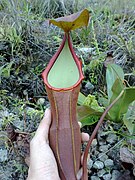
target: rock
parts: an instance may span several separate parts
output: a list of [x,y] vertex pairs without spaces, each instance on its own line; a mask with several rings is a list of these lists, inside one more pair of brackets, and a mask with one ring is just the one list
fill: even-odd
[[0,148],[0,162],[3,162],[7,160],[8,159],[7,156],[8,154],[7,149],[2,148],[4,149]]
[[132,144],[134,147],[135,145],[135,139],[129,139],[131,138],[127,139],[127,143]]
[[86,89],[89,90],[93,90],[94,88],[94,86],[88,81],[85,86]]
[[119,178],[121,173],[117,170],[113,170],[112,172],[112,176],[111,180],[118,180],[118,178]]
[[103,169],[99,170],[97,173],[98,177],[103,177],[103,175],[107,172]]
[[109,150],[107,154],[110,158],[111,159],[116,160],[114,161],[119,161],[119,148],[117,146],[116,148]]
[[116,134],[111,133],[107,136],[106,141],[110,144],[114,144],[117,140],[118,138]]
[[101,152],[105,152],[108,151],[108,150],[110,146],[108,145],[101,145],[99,148],[100,153]]
[[44,105],[45,101],[45,99],[43,98],[39,98],[37,101],[37,105]]
[[104,175],[103,174],[103,179],[106,180],[110,180],[111,178],[111,174],[109,173]]
[[99,153],[98,155],[98,159],[103,162],[108,159],[108,156],[107,155],[103,153]]
[[85,48],[79,48],[78,50],[85,54],[87,53],[90,54],[96,49],[94,48],[89,48],[83,47]]
[[96,176],[91,176],[90,179],[93,180],[100,180],[100,178]]
[[135,159],[135,158],[134,154],[130,151],[129,150],[127,147],[121,147],[120,150],[120,160],[123,162],[130,163],[134,165]]
[[130,170],[125,170],[121,173],[121,177],[120,175],[118,180],[134,180],[134,178]]
[[106,135],[104,131],[103,133],[101,129],[99,129],[97,136],[97,138],[99,145],[105,145],[106,143]]
[[12,121],[12,125],[21,131],[24,131],[24,120],[20,119],[18,119],[20,118],[14,115],[14,120]]
[[98,169],[103,169],[104,165],[103,162],[99,161],[97,161],[93,164],[93,168]]
[[114,166],[113,160],[109,159],[108,159],[104,161],[105,167],[110,167]]
[[100,136],[104,138],[107,136],[107,132],[102,130],[101,129]]
[[[99,153],[99,151],[98,151],[93,148],[92,151],[93,156],[95,156],[95,159]],[[93,150],[94,150],[94,151],[93,152]]]
[[7,117],[9,116],[9,113],[7,109],[3,110],[1,110],[0,113],[0,118]]
[[90,169],[92,168],[93,164],[93,160],[89,158],[87,161],[87,168]]
[[93,139],[92,144],[91,142],[91,146],[95,147],[97,144],[97,139]]

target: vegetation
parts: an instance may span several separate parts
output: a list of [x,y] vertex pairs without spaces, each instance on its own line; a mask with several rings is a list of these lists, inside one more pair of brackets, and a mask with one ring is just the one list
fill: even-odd
[[[0,128],[1,130],[0,137],[4,138],[7,127],[11,124],[14,126],[16,133],[27,133],[32,136],[38,125],[46,107],[48,107],[48,100],[41,76],[41,74],[50,59],[57,49],[63,37],[63,32],[53,25],[48,26],[46,20],[49,18],[55,18],[76,12],[85,8],[89,9],[90,15],[90,21],[87,28],[79,29],[71,33],[74,47],[83,64],[83,69],[85,78],[82,83],[81,94],[77,103],[86,107],[77,111],[81,112],[79,118],[83,121],[83,125],[91,125],[96,123],[104,110],[121,91],[124,91],[124,96],[114,109],[110,110],[106,118],[111,123],[120,123],[121,128],[117,131],[112,131],[121,136],[127,137],[131,139],[134,138],[135,128],[135,116],[134,112],[135,106],[134,98],[135,74],[135,5],[134,1],[122,0],[99,0],[71,0],[67,1],[63,0],[1,0],[0,3]],[[26,176],[27,172],[22,164],[13,162],[12,165],[17,171],[10,176],[14,177],[21,172]],[[16,143],[11,139],[12,143],[4,144],[9,151],[13,150],[13,143]],[[83,113],[89,113],[85,117]],[[21,151],[21,157],[25,155]],[[108,78],[113,78],[113,81]]]

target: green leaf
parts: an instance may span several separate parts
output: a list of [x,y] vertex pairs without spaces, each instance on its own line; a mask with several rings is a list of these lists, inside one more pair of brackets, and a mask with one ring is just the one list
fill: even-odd
[[10,73],[13,62],[12,60],[8,65],[7,63],[7,65],[4,69],[3,67],[2,74],[3,76],[7,78],[11,77],[10,76]]
[[95,97],[95,96],[89,94],[85,99],[83,104],[93,109],[98,112],[103,112],[104,110],[104,108],[98,105],[98,103]]
[[89,17],[89,11],[86,9],[84,9],[84,10],[70,15],[68,16],[58,18],[53,20],[54,19],[50,20],[50,24],[51,23],[57,26],[62,29],[66,32],[68,32],[72,30],[74,30],[81,27],[86,26],[88,25]]
[[121,67],[115,64],[109,64],[107,68],[106,75],[107,88],[108,98],[110,100],[113,94],[112,91],[112,87],[113,85],[117,78],[118,80],[118,78],[123,81],[124,81],[124,73]]
[[85,105],[81,106],[78,106],[77,109],[78,117],[78,121],[80,121],[84,127],[84,125],[89,125],[93,124],[98,121],[98,120],[102,113],[95,110],[90,107],[89,107]]
[[120,79],[116,79],[116,80],[112,88],[112,90],[113,94],[111,99],[110,101],[110,105],[115,98],[116,100],[116,97],[120,94],[123,89],[124,91],[124,92],[120,99],[117,102],[110,110],[109,113],[109,117],[110,115],[111,119],[117,122],[117,121],[121,121],[121,116],[125,114],[127,112],[129,104],[135,100],[135,87],[129,87],[127,88],[125,87]]
[[82,127],[87,125],[91,125],[96,123],[99,119],[99,116],[93,115],[88,115],[88,116],[84,118],[81,120],[80,121],[82,125]]
[[98,99],[99,104],[100,104],[105,107],[108,107],[108,99],[102,96],[99,96]]
[[79,93],[78,99],[78,103],[79,105],[83,105],[83,104],[85,100],[86,96],[84,95],[80,92]]
[[129,108],[126,114],[124,115],[123,120],[123,121],[126,126],[128,130],[131,135],[135,134],[135,100],[129,107]]

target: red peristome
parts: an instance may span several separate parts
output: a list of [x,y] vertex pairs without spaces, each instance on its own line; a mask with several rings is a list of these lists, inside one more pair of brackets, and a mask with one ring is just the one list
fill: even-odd
[[[71,42],[69,33],[65,33],[64,38],[63,36],[63,40],[59,48],[52,58],[51,59],[45,70],[42,73],[42,77],[46,86],[47,86],[51,89],[55,90],[56,91],[65,91],[70,90],[78,86],[84,78],[82,71],[82,64],[81,62],[75,53]],[[48,75],[49,72],[53,65],[57,59],[63,48],[67,39],[68,39],[68,42],[69,48],[73,57],[73,59],[74,59],[79,71],[79,76],[80,74],[79,80],[72,86],[68,88],[57,88],[53,87],[49,84],[47,79]]]

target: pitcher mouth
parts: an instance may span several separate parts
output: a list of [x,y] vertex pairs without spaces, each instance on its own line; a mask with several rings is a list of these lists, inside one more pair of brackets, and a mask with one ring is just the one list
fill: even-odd
[[[42,77],[44,82],[47,87],[53,90],[58,91],[66,91],[71,90],[80,84],[81,82],[84,78],[82,71],[82,64],[81,62],[76,55],[72,46],[72,43],[71,42],[69,33],[65,33],[63,40],[58,50],[51,59],[45,70],[42,73]],[[72,85],[68,87],[63,87],[59,88],[58,86],[58,88],[51,85],[48,79],[48,76],[50,71],[57,59],[60,54],[61,53],[64,46],[67,40],[68,44],[68,46],[73,59],[74,59],[74,61],[77,67],[79,74],[78,80]]]

